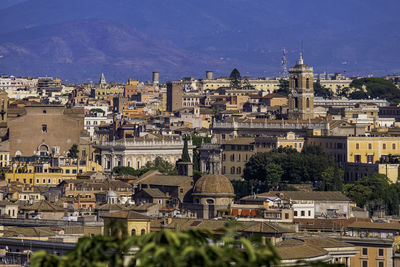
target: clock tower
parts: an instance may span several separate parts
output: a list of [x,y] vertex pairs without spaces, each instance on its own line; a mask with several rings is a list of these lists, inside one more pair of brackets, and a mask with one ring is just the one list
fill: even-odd
[[290,120],[306,120],[314,118],[314,100],[313,77],[313,68],[306,65],[303,61],[302,53],[300,53],[300,57],[298,63],[294,67],[290,68],[289,73],[289,88],[290,92],[289,97],[289,111],[288,116]]

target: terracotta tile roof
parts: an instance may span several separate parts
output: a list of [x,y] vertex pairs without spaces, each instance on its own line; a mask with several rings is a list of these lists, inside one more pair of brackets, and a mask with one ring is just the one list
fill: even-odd
[[300,230],[314,230],[318,231],[322,230],[333,231],[338,231],[342,230],[347,227],[353,223],[357,221],[362,222],[369,222],[372,220],[369,218],[351,218],[347,219],[294,219],[293,222],[300,225]]
[[171,186],[178,186],[184,183],[188,180],[192,180],[193,178],[188,176],[172,175],[168,175],[157,173],[151,173],[153,174],[145,175],[147,174],[142,175],[138,181],[136,181],[140,184],[160,185]]
[[21,210],[35,210],[45,212],[60,212],[64,211],[64,208],[61,207],[49,202],[45,200],[43,200],[30,205],[20,207]]
[[[278,196],[282,199],[301,200],[327,201],[350,201],[350,199],[342,193],[338,191],[313,191],[309,192],[301,191],[269,191],[271,192],[260,193],[262,194],[257,194],[257,197]],[[242,198],[242,199],[246,199],[253,198],[253,196],[247,196]]]
[[[151,222],[151,227],[155,230],[163,228],[171,229],[176,230],[187,230],[195,228],[198,229],[208,229],[214,231],[221,229],[226,228],[227,224],[227,221],[221,220],[204,220],[196,219],[174,218],[170,218],[171,222],[166,225],[164,223],[166,219],[156,219]],[[291,232],[280,227],[276,224],[266,223],[268,222],[261,222],[247,221],[245,222],[237,222],[239,223],[232,228],[239,232],[249,232],[256,233],[273,234]]]
[[263,97],[263,98],[267,99],[276,98],[287,98],[289,97],[276,93],[272,93],[270,94],[269,94]]
[[8,205],[14,206],[18,206],[18,203],[14,203],[9,201],[0,201],[0,206],[10,206]]
[[158,206],[157,204],[151,203],[145,203],[143,204],[138,206],[134,205],[133,206],[129,206],[127,209],[139,212],[145,212],[150,208],[154,206]]
[[166,194],[161,191],[160,189],[156,188],[144,188],[140,191],[142,191],[150,196],[154,198],[167,198]]
[[276,249],[282,260],[286,260],[307,259],[320,257],[328,255],[328,251],[322,248],[308,244],[305,241],[297,239],[288,239],[276,245]]
[[122,210],[126,209],[124,208],[126,207],[120,204],[106,204],[102,205],[96,206],[96,210],[103,211],[109,211]]
[[351,224],[346,228],[355,229],[368,229],[387,230],[391,230],[400,231],[400,223],[398,222],[385,223],[371,222],[355,222]]
[[306,243],[316,246],[324,248],[330,248],[349,247],[354,247],[353,245],[348,243],[331,238],[311,237],[307,237],[302,239],[306,241]]
[[101,217],[106,218],[117,218],[131,220],[151,220],[151,217],[147,216],[131,210],[126,210],[128,211],[115,212],[102,215]]
[[58,234],[49,227],[22,227],[12,226],[8,226],[2,231],[5,237],[37,237],[56,236],[54,235]]

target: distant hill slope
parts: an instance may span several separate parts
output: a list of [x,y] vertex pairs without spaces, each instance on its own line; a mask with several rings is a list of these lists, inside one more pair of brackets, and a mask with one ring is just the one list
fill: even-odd
[[338,71],[356,74],[376,73],[381,74],[400,72],[400,53],[397,45],[400,41],[400,17],[396,13],[400,4],[393,0],[378,1],[340,0],[328,3],[310,0],[221,0],[217,1],[157,0],[68,0],[17,0],[21,2],[0,10],[0,72],[19,75],[56,75],[69,80],[97,80],[100,72],[104,72],[109,79],[124,81],[129,77],[149,79],[153,70],[159,70],[162,80],[175,79],[184,76],[203,76],[206,69],[214,70],[217,75],[227,75],[233,67],[238,67],[243,75],[262,76],[279,74],[281,50],[285,46],[288,50],[289,65],[293,65],[297,58],[302,40],[304,44],[305,61],[319,71]]

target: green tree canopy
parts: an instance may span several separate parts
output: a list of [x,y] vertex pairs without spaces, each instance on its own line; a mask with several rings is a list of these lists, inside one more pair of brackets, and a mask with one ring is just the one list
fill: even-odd
[[[385,99],[392,102],[400,103],[400,90],[394,85],[392,81],[381,78],[362,78],[351,81],[350,87],[356,88],[356,91],[350,94],[349,98],[365,98],[369,97],[374,98],[380,98]],[[364,87],[367,90],[364,93]]]
[[219,230],[220,235],[215,235],[209,230],[191,230],[179,232],[174,232],[170,230],[164,230],[157,232],[152,232],[146,235],[129,237],[116,233],[110,236],[83,237],[78,242],[76,247],[65,256],[59,257],[43,251],[38,251],[32,256],[32,267],[46,266],[105,266],[123,266],[124,256],[132,249],[136,250],[130,261],[128,266],[174,266],[178,267],[201,266],[278,266],[280,259],[274,247],[269,243],[264,244],[259,237],[250,240],[240,236],[229,228]]
[[280,79],[279,82],[279,90],[278,88],[277,93],[287,96],[288,96],[290,92],[289,87],[289,81],[286,79]]
[[73,158],[74,159],[78,158],[79,154],[78,146],[77,144],[73,144],[71,148],[69,150],[67,155],[69,158]]
[[104,115],[105,111],[103,109],[99,108],[92,108],[94,109],[90,109],[89,113],[91,114],[98,113],[103,113]]
[[241,82],[242,78],[240,72],[235,68],[234,68],[231,73],[229,77],[230,83],[231,88],[240,89],[241,87]]
[[301,153],[294,149],[290,148],[281,148],[275,149],[269,152],[254,154],[246,164],[244,171],[244,179],[248,181],[253,180],[259,181],[265,185],[265,189],[270,189],[275,186],[281,181],[288,183],[319,182],[318,190],[342,190],[343,172],[339,169],[331,156],[324,152],[319,147],[309,146],[304,148]]
[[127,175],[136,176],[140,176],[147,172],[151,170],[157,170],[161,172],[161,173],[165,173],[171,175],[176,175],[177,171],[174,165],[166,161],[160,157],[156,157],[154,161],[152,162],[147,162],[145,167],[139,169],[135,169],[131,167],[123,166],[117,166],[113,168],[113,173],[118,176]]
[[[74,266],[91,267],[102,267],[111,266],[120,267],[124,266],[193,267],[201,266],[220,267],[236,266],[240,267],[251,266],[280,266],[280,257],[272,244],[257,236],[247,239],[233,230],[235,226],[217,230],[218,235],[206,229],[197,229],[174,232],[168,229],[150,233],[140,236],[128,236],[125,227],[122,225],[117,228],[112,226],[105,226],[113,232],[108,236],[84,237],[80,238],[75,248],[64,256],[59,257],[44,251],[35,252],[31,260],[31,267],[54,266],[70,267]],[[317,267],[343,266],[318,262],[314,262],[310,265]],[[302,267],[305,262],[299,262]]]
[[351,199],[360,207],[364,207],[371,212],[379,210],[385,211],[391,215],[397,215],[399,211],[400,197],[400,184],[392,184],[385,175],[377,173],[369,177],[365,177],[357,181],[353,184],[345,185],[344,190],[345,194]]
[[191,162],[191,158],[189,154],[188,147],[188,141],[186,137],[184,140],[184,145],[182,151],[181,161],[184,162]]
[[252,85],[251,85],[248,78],[244,78],[242,84],[241,88],[244,90],[253,90],[256,88]]
[[317,96],[325,98],[331,98],[333,95],[332,91],[328,88],[327,88],[319,83],[320,82],[315,82],[313,85],[314,89],[314,93],[316,97]]

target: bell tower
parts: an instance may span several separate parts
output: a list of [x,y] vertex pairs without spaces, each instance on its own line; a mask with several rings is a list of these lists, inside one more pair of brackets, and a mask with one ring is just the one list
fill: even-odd
[[288,117],[292,120],[306,120],[314,118],[314,100],[313,77],[313,68],[303,63],[303,56],[300,52],[300,57],[298,63],[293,67],[289,69],[289,87],[290,91],[289,98],[289,112]]

